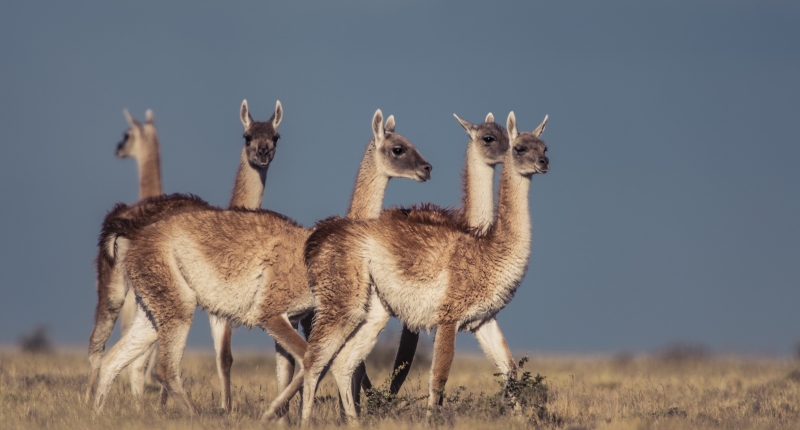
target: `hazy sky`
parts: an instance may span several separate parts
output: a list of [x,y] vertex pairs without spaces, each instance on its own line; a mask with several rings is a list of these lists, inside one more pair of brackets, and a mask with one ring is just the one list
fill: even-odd
[[[161,142],[165,192],[192,192],[218,205],[227,205],[243,140],[238,108],[246,97],[255,119],[266,120],[279,98],[285,108],[281,144],[269,172],[263,205],[311,226],[318,219],[345,212],[376,108],[397,118],[397,131],[411,140],[434,167],[430,183],[394,180],[388,186],[386,205],[425,202],[457,206],[467,136],[451,114],[479,123],[491,110],[502,124],[513,109],[521,129],[532,130],[547,113],[551,116],[545,135],[552,166],[550,174],[534,177],[531,192],[533,244],[529,271],[514,300],[498,317],[514,350],[581,352],[652,349],[673,341],[699,342],[716,350],[786,354],[800,338],[800,126],[800,3],[721,1],[422,2],[351,1],[331,2],[192,2],[190,6],[155,2],[4,2],[0,7],[0,344],[10,344],[38,323],[47,323],[59,345],[87,346],[96,300],[93,261],[101,218],[117,201],[132,202],[138,197],[135,162],[114,158],[114,149],[127,125],[121,111],[126,107],[141,120],[147,107],[154,110]],[[272,340],[261,330],[238,330],[233,346],[272,346]],[[199,312],[189,345],[211,347],[207,318]],[[458,346],[474,348],[475,342],[462,335]]]

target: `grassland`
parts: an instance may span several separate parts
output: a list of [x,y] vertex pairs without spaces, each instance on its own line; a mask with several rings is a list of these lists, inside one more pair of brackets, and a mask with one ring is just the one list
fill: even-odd
[[[429,361],[424,356],[413,366],[402,396],[397,399],[373,398],[373,413],[362,418],[361,426],[379,429],[401,429],[439,427],[470,428],[660,429],[706,428],[715,429],[800,429],[800,363],[790,359],[709,356],[683,351],[673,351],[645,356],[533,356],[524,369],[545,375],[544,387],[530,385],[518,392],[518,403],[529,402],[515,410],[500,393],[500,385],[488,360],[480,355],[457,354],[447,391],[447,403],[433,419],[426,418],[425,399]],[[265,405],[277,392],[272,355],[234,350],[233,383],[233,411],[227,415],[218,409],[217,380],[211,353],[187,351],[183,365],[184,383],[203,415],[190,420],[170,401],[165,411],[157,409],[157,388],[148,388],[144,410],[136,412],[124,378],[119,378],[102,416],[95,417],[82,401],[89,363],[82,352],[59,351],[52,354],[34,355],[7,350],[0,353],[0,429],[44,428],[131,429],[169,429],[266,428],[257,420]],[[338,407],[333,382],[327,377],[320,388],[317,427],[337,427]],[[378,349],[367,364],[374,382],[380,386],[390,371],[381,365],[391,353]],[[295,399],[291,412],[293,423],[298,411]],[[534,387],[533,397],[526,389]]]

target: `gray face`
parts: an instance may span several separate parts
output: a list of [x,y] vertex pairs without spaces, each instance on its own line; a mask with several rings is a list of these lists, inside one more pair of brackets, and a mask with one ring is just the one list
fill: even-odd
[[487,164],[492,165],[503,162],[509,147],[509,141],[508,134],[504,128],[498,124],[493,122],[485,122],[476,126],[474,130],[470,132],[472,139],[470,143],[477,149],[481,157]]
[[547,150],[545,143],[530,133],[520,133],[511,149],[514,168],[522,175],[529,176],[538,173],[543,174],[549,172],[549,159],[545,154]]
[[155,129],[153,125],[149,123],[140,124],[136,123],[123,133],[123,139],[117,144],[116,157],[123,158],[132,157],[134,158],[146,155],[147,148],[145,144],[146,140],[155,138]]
[[136,133],[139,131],[132,128],[128,128],[123,135],[123,139],[117,144],[116,155],[117,157],[122,158],[130,157],[134,156],[134,148],[136,141]]
[[402,136],[391,132],[386,132],[384,142],[378,150],[384,167],[388,176],[393,177],[414,179],[419,182],[424,182],[430,179],[432,167],[422,156],[416,149],[412,143]]
[[266,122],[253,122],[244,134],[246,153],[248,161],[253,167],[260,168],[264,168],[273,160],[280,135],[272,125],[272,121]]
[[123,139],[117,144],[116,156],[120,158],[133,157],[133,158],[146,156],[151,153],[153,149],[149,143],[154,144],[157,151],[155,121],[154,116],[151,110],[146,110],[146,121],[141,123],[131,116],[127,110],[124,110],[124,114],[129,125],[129,127],[123,135]]

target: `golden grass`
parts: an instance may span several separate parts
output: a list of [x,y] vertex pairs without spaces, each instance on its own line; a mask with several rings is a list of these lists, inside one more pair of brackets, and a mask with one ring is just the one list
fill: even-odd
[[[800,429],[800,370],[797,362],[787,359],[687,356],[628,356],[606,357],[549,356],[532,358],[524,369],[545,375],[548,393],[544,420],[526,413],[502,415],[485,401],[499,391],[499,385],[488,359],[480,355],[458,354],[454,364],[447,392],[452,395],[459,385],[465,387],[456,401],[447,404],[435,421],[425,419],[425,400],[418,401],[402,413],[379,419],[364,417],[361,425],[382,429],[428,428],[432,425],[478,428],[672,429],[692,428],[729,429]],[[124,377],[118,379],[102,416],[95,417],[82,400],[89,365],[84,353],[62,351],[51,355],[30,355],[7,351],[0,353],[0,429],[38,428],[139,429],[169,429],[266,428],[257,420],[265,405],[277,392],[274,370],[274,359],[271,355],[240,351],[234,352],[232,413],[224,414],[218,408],[217,380],[212,356],[208,353],[187,352],[183,364],[185,385],[202,413],[198,419],[188,419],[171,401],[164,412],[157,409],[157,388],[148,389],[144,411],[136,412]],[[316,409],[318,427],[335,427],[338,414],[335,386],[327,377],[318,393],[320,405]],[[412,370],[404,389],[410,398],[426,395],[428,362],[423,358]],[[374,361],[367,364],[374,383],[379,384],[388,376],[388,369],[377,365]],[[295,399],[290,413],[293,423],[298,411]]]

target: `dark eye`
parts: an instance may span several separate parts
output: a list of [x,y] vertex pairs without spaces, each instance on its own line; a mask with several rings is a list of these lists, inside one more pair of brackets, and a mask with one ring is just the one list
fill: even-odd
[[244,134],[243,136],[246,142],[246,145],[250,145],[250,144],[252,140],[252,136],[248,134]]
[[518,154],[522,154],[528,151],[528,148],[524,146],[520,145],[516,145],[514,148],[515,152]]
[[496,140],[494,137],[495,136],[486,135],[488,136],[485,136],[481,139],[485,142],[484,143],[488,145]]
[[273,139],[274,143],[276,143],[276,145],[278,141],[281,137],[280,134],[275,134],[274,138]]
[[393,154],[397,156],[401,155],[407,150],[403,147],[393,147],[392,150]]

